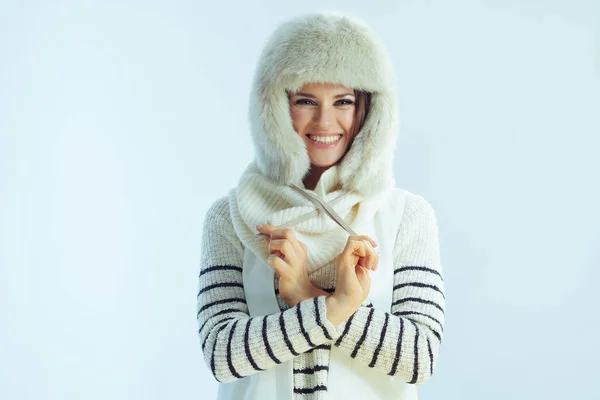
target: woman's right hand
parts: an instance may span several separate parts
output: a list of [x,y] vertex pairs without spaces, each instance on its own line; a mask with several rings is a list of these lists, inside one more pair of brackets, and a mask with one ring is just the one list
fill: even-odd
[[327,318],[335,325],[339,324],[351,316],[362,304],[368,296],[370,288],[370,279],[369,275],[370,271],[375,271],[379,262],[379,255],[373,248],[377,246],[376,242],[367,236],[350,236],[342,253],[337,256],[335,261],[336,275],[336,285],[334,293],[326,299],[327,307]]
[[292,229],[281,229],[280,228],[267,224],[261,226],[257,226],[257,230],[266,236],[265,238],[269,247],[269,252],[271,255],[267,261],[267,264],[274,269],[279,278],[279,296],[291,307],[304,300],[314,297],[314,293],[317,289],[313,285],[308,275],[307,264],[307,249],[305,244],[297,239]]

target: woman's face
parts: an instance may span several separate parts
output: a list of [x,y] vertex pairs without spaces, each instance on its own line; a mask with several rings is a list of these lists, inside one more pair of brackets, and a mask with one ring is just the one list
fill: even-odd
[[297,92],[290,94],[289,99],[291,119],[295,130],[305,142],[311,164],[318,167],[329,167],[336,164],[345,154],[351,141],[351,134],[355,116],[355,95],[353,89],[337,84],[312,83],[303,85]]

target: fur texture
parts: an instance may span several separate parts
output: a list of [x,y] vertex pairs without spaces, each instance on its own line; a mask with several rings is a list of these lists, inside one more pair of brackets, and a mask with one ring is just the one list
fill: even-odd
[[394,185],[392,161],[396,143],[398,120],[395,73],[387,51],[376,34],[362,22],[353,17],[339,13],[313,13],[294,18],[282,24],[275,30],[262,52],[254,78],[249,114],[257,166],[266,177],[281,185],[299,184],[311,168],[305,144],[293,128],[286,91],[297,91],[304,83],[335,83],[372,93],[371,107],[362,129],[358,134],[348,152],[339,164],[342,189],[357,191],[366,196],[373,195]]

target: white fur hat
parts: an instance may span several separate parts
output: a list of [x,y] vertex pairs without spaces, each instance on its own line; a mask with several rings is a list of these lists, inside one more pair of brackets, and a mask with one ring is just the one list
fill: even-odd
[[294,131],[289,111],[289,105],[286,91],[297,91],[304,83],[335,83],[372,93],[370,109],[362,129],[355,138],[349,151],[339,163],[339,171],[342,188],[349,190],[355,190],[367,196],[372,195],[395,184],[392,164],[396,141],[398,122],[395,73],[387,51],[376,34],[365,24],[353,17],[339,13],[313,13],[292,19],[280,25],[273,33],[262,52],[255,75],[251,94],[249,115],[257,165],[264,175],[279,184],[299,184],[310,169],[310,162],[303,139]]

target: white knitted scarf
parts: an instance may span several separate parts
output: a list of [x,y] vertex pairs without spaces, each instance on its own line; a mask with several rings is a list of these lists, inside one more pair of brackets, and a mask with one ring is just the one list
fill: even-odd
[[[256,225],[268,223],[274,226],[293,229],[296,237],[307,246],[307,266],[309,274],[331,263],[337,255],[342,252],[349,234],[330,217],[294,188],[290,186],[278,185],[264,176],[253,161],[242,175],[236,188],[232,190],[229,196],[230,209],[234,228],[242,244],[264,260],[269,256],[268,247],[263,236],[255,229]],[[330,207],[350,226],[359,234],[368,234],[360,228],[373,218],[382,199],[382,195],[366,198],[358,192],[341,190],[338,167],[334,165],[324,172],[314,190],[310,191],[304,187],[299,188],[317,196]]]

